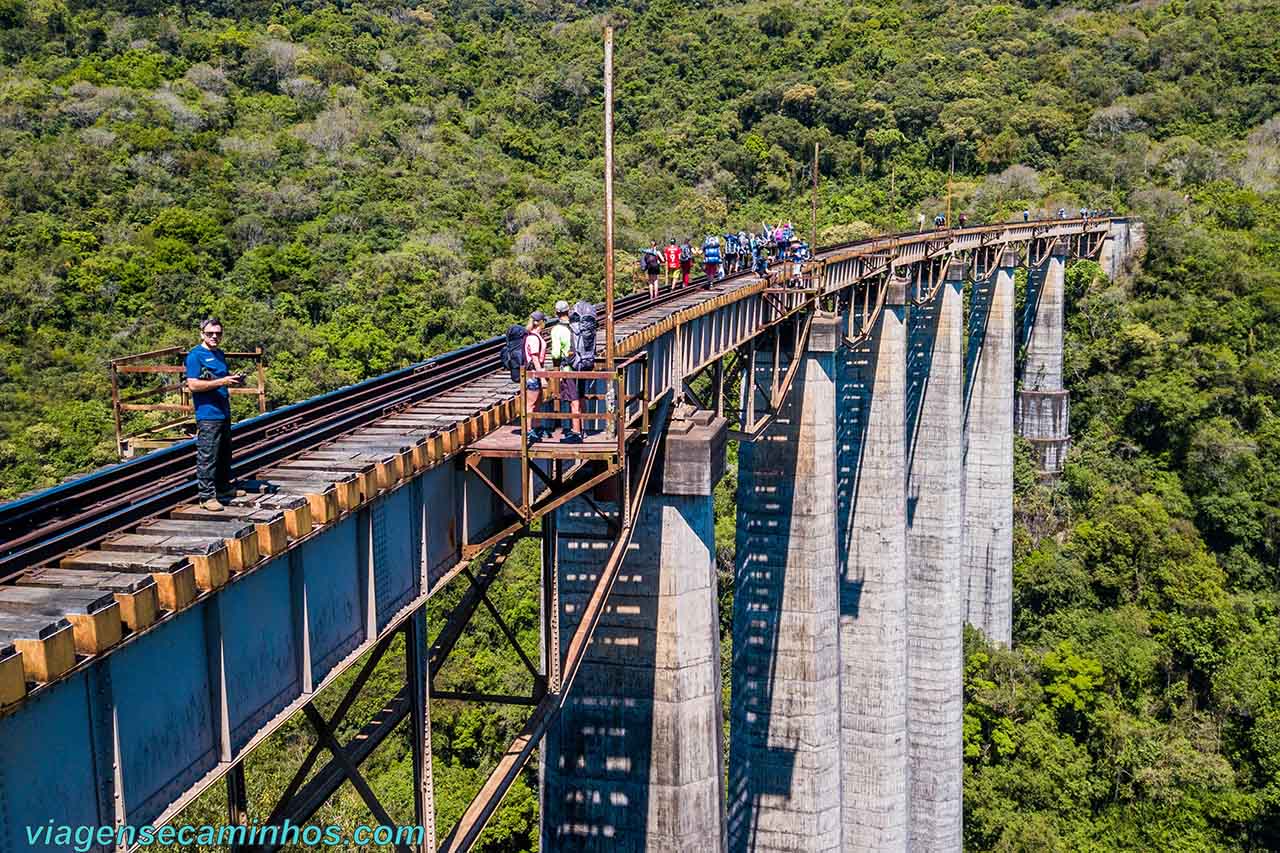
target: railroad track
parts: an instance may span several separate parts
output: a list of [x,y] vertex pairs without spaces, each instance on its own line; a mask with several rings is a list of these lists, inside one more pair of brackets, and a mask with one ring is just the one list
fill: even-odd
[[[42,492],[0,506],[0,584],[8,583],[23,571],[93,543],[114,532],[195,497],[195,443],[187,441],[118,465],[106,467]],[[236,455],[232,473],[240,480],[318,444],[360,428],[392,412],[464,386],[499,369],[498,357],[503,341],[497,336],[404,368],[243,421],[231,428]],[[654,301],[644,293],[619,298],[614,315],[619,321],[688,295],[687,288],[660,294]],[[900,232],[819,248],[814,255],[820,257],[863,245],[925,240],[933,233]],[[968,231],[994,231],[1002,225],[978,226]],[[750,278],[751,272],[732,275],[725,280]],[[691,280],[703,284],[703,276]]]
[[[186,441],[139,458],[104,468],[28,497],[0,505],[0,584],[8,583],[25,570],[101,540],[106,536],[190,499],[196,495],[194,442]],[[497,336],[354,385],[341,388],[234,425],[232,433],[235,450],[234,476],[240,480],[323,442],[364,427],[387,414],[459,388],[499,369],[498,357],[503,341]],[[616,301],[615,319],[621,320],[689,295],[688,289],[665,292],[654,301],[641,292]],[[814,254],[819,258],[863,245],[870,246],[891,242],[927,239],[931,233],[901,232],[819,248]],[[751,277],[751,272],[726,277],[727,282]],[[971,231],[995,230],[1004,226],[976,226]],[[692,283],[705,283],[700,275]]]
[[[139,458],[104,468],[51,489],[0,506],[0,584],[9,582],[24,571],[99,540],[196,496],[194,442],[186,441]],[[504,338],[495,337],[427,360],[236,424],[232,432],[235,449],[234,477],[241,480],[329,439],[334,439],[397,411],[460,387],[500,369],[498,359]],[[653,301],[644,293],[618,299],[614,316],[620,320],[689,295],[688,289],[665,292]],[[749,277],[751,273],[741,273],[725,281]]]
[[[216,514],[191,504],[197,493],[192,440],[110,467],[0,507],[0,714],[28,694],[27,683],[39,690],[169,614],[181,611],[243,571],[428,469],[517,417],[518,395],[498,361],[504,338],[497,337],[241,422],[232,429],[236,452],[233,473],[250,491]],[[616,331],[629,338],[726,290],[706,295],[696,287],[669,291],[653,299],[639,293],[616,301]],[[887,256],[885,250],[912,245],[930,258],[939,235],[929,232],[887,235],[821,248],[816,257]],[[958,232],[962,240],[979,248],[987,246],[987,234],[1010,229],[993,224]],[[750,272],[727,277],[722,286],[731,291],[755,280]]]

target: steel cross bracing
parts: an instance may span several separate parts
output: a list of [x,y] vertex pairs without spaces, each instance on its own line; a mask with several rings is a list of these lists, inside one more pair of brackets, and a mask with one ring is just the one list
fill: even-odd
[[[46,613],[66,603],[66,615],[0,651],[0,771],[0,778],[27,778],[29,790],[9,799],[0,847],[8,850],[18,822],[47,810],[50,781],[24,731],[39,724],[85,733],[82,762],[62,768],[61,790],[82,790],[92,809],[83,822],[105,825],[167,821],[209,785],[227,775],[233,817],[245,818],[242,758],[299,709],[311,718],[332,760],[309,782],[294,781],[269,820],[309,816],[345,779],[358,780],[360,763],[405,717],[413,718],[418,822],[431,823],[429,699],[459,698],[533,705],[533,717],[442,849],[465,850],[472,843],[563,702],[595,622],[584,618],[563,661],[546,650],[559,648],[555,579],[544,570],[544,649],[540,666],[522,654],[535,686],[527,697],[413,691],[438,671],[471,614],[482,607],[504,625],[486,592],[513,536],[524,536],[536,522],[543,537],[554,536],[554,503],[613,481],[623,510],[616,541],[626,541],[670,410],[691,403],[732,415],[746,440],[766,426],[789,389],[793,372],[774,371],[769,389],[756,384],[755,362],[802,350],[815,309],[848,312],[847,341],[863,337],[890,288],[937,281],[947,256],[963,256],[979,269],[1010,248],[1034,262],[1062,239],[1076,256],[1095,256],[1119,219],[1055,221],[897,235],[822,250],[794,282],[778,267],[765,282],[743,274],[714,285],[619,301],[616,375],[595,377],[614,386],[616,421],[607,453],[507,446],[503,431],[525,431],[515,387],[494,363],[500,340],[489,341],[237,426],[238,474],[261,487],[215,519],[189,506],[190,448],[179,446],[0,508],[0,527],[6,538],[3,566],[15,600],[38,590]],[[349,745],[330,737],[337,723],[308,712],[314,694],[369,652],[401,632],[411,636],[406,686]],[[426,599],[461,573],[470,586],[432,650],[430,664],[419,624]],[[204,706],[202,721],[163,761],[144,748],[153,726],[171,725],[178,709]],[[140,672],[171,672],[144,709],[136,700]],[[85,590],[105,591],[107,599],[84,605]],[[343,619],[333,622],[333,605],[349,600]],[[0,620],[10,593],[0,585]],[[491,547],[489,563],[468,568]],[[603,606],[607,583],[592,598]]]

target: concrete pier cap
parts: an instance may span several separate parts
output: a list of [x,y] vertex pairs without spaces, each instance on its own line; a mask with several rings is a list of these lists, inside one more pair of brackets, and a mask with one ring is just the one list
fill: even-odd
[[686,417],[674,420],[669,427],[664,447],[659,490],[665,495],[711,496],[726,470],[727,419],[707,410],[699,410]]
[[828,353],[835,352],[841,343],[840,324],[838,316],[834,312],[818,311],[815,315],[810,329],[808,347],[810,351]]

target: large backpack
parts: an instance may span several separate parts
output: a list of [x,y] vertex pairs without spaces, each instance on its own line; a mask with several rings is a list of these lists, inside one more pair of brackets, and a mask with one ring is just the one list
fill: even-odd
[[703,244],[703,249],[704,259],[706,263],[720,263],[721,259],[720,254],[721,254],[720,245],[718,239],[713,236],[709,236]]
[[509,369],[512,381],[518,381],[520,369],[526,365],[526,351],[525,346],[528,330],[524,325],[516,324],[508,328],[504,347],[500,355],[500,362],[503,367]]
[[692,249],[687,242],[680,247],[680,258],[681,262],[688,262],[692,260]]
[[573,353],[572,370],[591,370],[594,364],[596,345],[597,317],[595,304],[585,301],[578,301],[573,308],[570,317],[571,346]]

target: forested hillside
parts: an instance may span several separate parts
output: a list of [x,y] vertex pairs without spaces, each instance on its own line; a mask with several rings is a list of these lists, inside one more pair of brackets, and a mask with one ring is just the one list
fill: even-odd
[[[981,221],[1081,205],[1137,214],[1149,225],[1146,267],[1132,282],[1110,283],[1084,263],[1071,271],[1068,373],[1076,445],[1061,483],[1042,485],[1019,459],[1015,650],[994,650],[970,636],[966,684],[966,848],[974,850],[1280,850],[1280,7],[1273,0],[984,4],[933,2],[565,3],[554,0],[397,3],[0,0],[0,496],[8,498],[113,458],[106,359],[163,345],[194,343],[193,322],[210,311],[223,316],[230,348],[265,346],[273,404],[283,404],[491,334],[534,307],[598,291],[602,276],[601,23],[617,24],[618,247],[781,217],[808,223],[809,152],[821,143],[820,227],[826,239],[908,226],[941,208],[951,161],[956,168],[954,207]],[[438,703],[435,712],[440,823],[447,828],[520,722],[517,714]],[[466,638],[451,681],[510,690],[521,675],[492,632]],[[535,850],[536,779],[527,773],[501,814],[485,850]],[[251,791],[259,805],[308,744],[305,725],[291,725],[251,762]],[[532,557],[517,561],[501,605],[536,649]],[[401,742],[378,752],[368,774],[402,816],[410,782]],[[365,813],[347,790],[318,819],[354,822]]]

